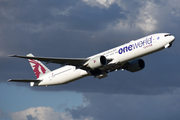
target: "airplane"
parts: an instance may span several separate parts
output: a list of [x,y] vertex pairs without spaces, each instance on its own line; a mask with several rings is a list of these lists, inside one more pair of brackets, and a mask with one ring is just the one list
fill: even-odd
[[[66,84],[79,79],[82,78],[89,76],[93,76],[100,79],[107,77],[109,72],[120,70],[120,69],[125,70],[132,72],[136,72],[141,70],[145,67],[145,63],[143,59],[139,58],[150,54],[151,54],[164,49],[166,48],[170,48],[175,39],[175,37],[169,33],[157,33],[139,39],[130,41],[130,42],[123,45],[119,46],[98,54],[91,56],[87,58],[62,58],[40,57],[34,57],[31,53],[25,56],[17,55],[11,55],[8,57],[16,57],[21,58],[28,59],[32,68],[37,79],[10,79],[7,81],[20,82],[26,82],[30,83],[30,86],[44,86],[57,85]],[[52,71],[50,70],[42,63],[40,61],[48,63],[54,63],[61,64],[61,67],[57,69]]]

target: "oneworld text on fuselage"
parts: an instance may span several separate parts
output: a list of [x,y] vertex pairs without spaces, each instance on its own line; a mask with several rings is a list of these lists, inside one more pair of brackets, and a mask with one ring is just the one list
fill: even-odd
[[152,36],[150,37],[148,37],[143,40],[139,41],[135,43],[132,42],[132,44],[127,45],[120,48],[119,50],[119,54],[122,54],[133,50],[139,48],[143,47],[146,48],[146,46],[152,46]]

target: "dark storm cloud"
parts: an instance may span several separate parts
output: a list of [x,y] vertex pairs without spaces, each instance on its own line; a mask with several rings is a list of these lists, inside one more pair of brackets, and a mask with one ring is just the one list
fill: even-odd
[[[128,0],[113,1],[112,5],[111,3],[95,0],[93,1],[55,0],[50,1],[46,0],[40,0],[24,1],[20,0],[12,1],[5,1],[0,1],[0,69],[0,83],[14,84],[18,86],[23,86],[36,91],[74,91],[82,93],[89,104],[84,107],[79,107],[75,109],[66,109],[75,118],[88,117],[92,117],[93,120],[126,119],[150,120],[154,119],[163,120],[169,119],[178,120],[180,119],[178,111],[180,111],[179,102],[179,93],[180,81],[179,68],[180,64],[179,59],[179,47],[180,15],[179,2],[175,0],[169,1],[160,0],[156,1],[150,0],[143,1],[139,0]],[[31,53],[38,56],[55,57],[88,57],[92,55],[128,42],[133,39],[137,39],[156,32],[169,32],[175,35],[176,39],[172,47],[157,53],[144,57],[146,65],[145,69],[136,73],[131,73],[127,71],[119,71],[108,74],[109,77],[99,80],[92,77],[87,77],[65,85],[42,87],[29,87],[29,84],[23,83],[7,83],[8,79],[13,78],[17,79],[19,78],[36,79],[27,60],[15,58],[7,58],[6,55],[11,54],[20,54],[24,55]],[[57,68],[61,65],[55,64],[46,64],[52,70]],[[10,119],[3,110],[0,110],[1,118]],[[30,114],[27,119],[35,119]]]
[[180,119],[180,117],[178,111],[180,110],[179,103],[180,98],[178,94],[170,95],[149,96],[125,95],[121,95],[111,94],[113,95],[101,94],[97,93],[95,94],[87,93],[89,94],[84,94],[85,96],[89,101],[89,105],[85,107],[80,107],[76,109],[67,109],[73,116],[73,118],[77,119],[83,117],[91,116],[94,120],[107,120],[112,119],[117,120],[115,119],[120,119],[133,120],[131,119],[139,120],[143,120],[145,119],[150,120],[154,119],[163,120],[167,120],[171,119],[176,120]]
[[[164,7],[157,3],[155,5],[153,1],[146,1],[143,2],[139,1],[121,1],[121,3],[116,2],[112,4],[107,8],[105,7],[93,6],[81,1],[66,1],[25,1],[11,2],[6,1],[1,4],[2,7],[0,17],[2,18],[0,32],[1,45],[0,49],[4,57],[8,54],[21,54],[25,55],[29,53],[33,53],[38,56],[61,57],[87,57],[102,51],[119,45],[128,42],[132,39],[137,39],[153,32],[164,32],[169,31],[178,38],[180,36],[177,34],[179,21],[177,16],[177,12],[171,15],[171,10],[177,11],[177,8]],[[145,57],[146,67],[144,70],[136,73],[122,72],[120,71],[108,74],[110,76],[102,80],[94,79],[92,77],[88,77],[67,85],[55,86],[48,87],[48,89],[44,87],[33,87],[32,90],[39,90],[60,91],[65,90],[83,92],[99,92],[113,94],[111,93],[142,94],[160,94],[173,91],[177,87],[179,87],[179,75],[175,72],[169,72],[168,70],[175,71],[179,65],[177,53],[179,41],[175,41],[176,44],[170,49]],[[7,73],[1,77],[1,81],[6,82],[6,79],[13,78],[35,78],[27,61],[16,58],[4,58],[0,61],[1,66],[10,66],[8,67],[1,67],[1,74]],[[136,27],[137,20],[142,11],[141,9],[147,6],[150,8],[155,6],[154,10],[160,11],[163,16],[159,14],[152,17],[158,21],[158,23],[155,30],[143,34],[142,29]],[[47,66],[52,70],[60,66],[56,64],[48,64]],[[122,21],[123,21],[119,29],[113,29]],[[8,83],[11,84],[26,85],[19,83]],[[168,59],[170,55],[175,59]],[[171,24],[170,20],[176,20]],[[147,17],[151,17],[150,13]],[[175,26],[175,28],[171,27],[171,25]],[[168,53],[169,50],[172,53]]]
[[[62,48],[59,50],[68,49],[64,47],[66,46],[74,50],[80,47],[81,49],[82,44],[86,45],[87,43],[88,45],[92,38],[94,33],[89,32],[89,33],[84,32],[81,30],[87,31],[92,30],[96,31],[102,29],[106,29],[107,23],[116,21],[118,19],[124,19],[125,15],[118,12],[123,11],[116,4],[108,9],[101,9],[97,7],[91,7],[80,1],[72,2],[74,1],[56,1],[52,2],[46,1],[41,2],[39,1],[34,1],[24,2],[26,1],[15,2],[5,1],[1,9],[1,18],[3,18],[0,24],[1,24],[0,36],[1,42],[1,51],[5,53],[4,55],[13,52],[11,51],[15,51],[18,53],[23,53],[20,51],[24,51],[23,55],[31,50],[32,52],[36,51],[36,54],[41,53],[39,54],[55,51],[53,48]],[[92,47],[97,47],[92,43],[90,43]]]
[[97,7],[91,7],[87,5],[81,5],[81,6],[74,9],[73,9],[68,18],[68,20],[72,20],[66,24],[71,27],[70,28],[82,30],[89,31],[95,31],[103,29],[106,29],[107,25],[107,24],[116,22],[119,19],[126,19],[125,11],[118,6],[117,4],[112,4],[109,9],[101,9]]
[[1,1],[1,5],[0,5],[2,9],[1,10],[1,14],[6,17],[8,18],[8,16],[13,16],[14,19],[23,23],[38,23],[43,22],[47,20],[52,20],[52,16],[49,10],[52,8],[56,8],[57,7],[61,9],[65,9],[68,6],[73,6],[73,5],[78,2],[73,2],[73,0],[67,0],[69,1],[63,0],[59,1],[57,0],[51,1],[51,2],[47,0],[43,0],[35,1],[37,0],[28,1],[24,1],[19,0],[15,1]]

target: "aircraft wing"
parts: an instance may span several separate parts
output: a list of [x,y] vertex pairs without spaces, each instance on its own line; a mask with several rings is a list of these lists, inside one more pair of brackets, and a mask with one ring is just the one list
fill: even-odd
[[[27,56],[13,55],[9,55],[9,57],[15,57],[28,59],[32,59],[42,61],[48,63],[55,63],[63,65],[72,65],[85,70],[90,70],[90,68],[85,66],[82,66],[90,59],[86,58],[59,58],[43,57],[39,57]],[[107,59],[108,64],[111,60],[112,62],[112,59]]]
[[43,80],[30,79],[9,79],[8,82],[12,81],[13,82],[29,82],[27,83],[34,82],[41,82]]
[[84,58],[58,58],[44,57],[39,57],[27,56],[13,55],[8,56],[11,57],[15,57],[28,59],[32,59],[42,61],[48,63],[55,63],[65,65],[75,65],[75,66],[86,62],[90,59]]

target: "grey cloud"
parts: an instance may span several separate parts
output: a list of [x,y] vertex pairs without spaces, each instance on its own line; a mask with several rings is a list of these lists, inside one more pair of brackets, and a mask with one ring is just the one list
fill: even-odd
[[38,120],[36,118],[31,115],[27,115],[27,119],[30,120]]
[[86,98],[90,100],[89,102],[90,102],[88,106],[86,107],[80,107],[77,109],[71,110],[73,109],[67,109],[73,116],[73,118],[77,119],[83,116],[84,117],[89,116],[93,117],[94,120],[99,120],[104,119],[102,120],[117,119],[123,119],[130,120],[134,119],[141,120],[147,119],[148,120],[157,119],[162,120],[160,119],[167,120],[171,119],[176,120],[180,119],[180,117],[178,111],[180,110],[179,103],[176,101],[179,101],[180,97],[176,94],[172,95],[167,95],[148,96],[128,95],[111,94],[111,95],[95,93],[97,94],[95,94],[87,93],[89,94],[84,94]]
[[[147,62],[145,69],[136,73],[131,73],[127,71],[118,71],[109,74],[109,77],[99,80],[92,77],[87,77],[65,85],[42,87],[31,87],[30,90],[41,91],[74,91],[83,93],[89,104],[88,106],[75,109],[66,109],[72,114],[74,119],[83,117],[84,118],[88,117],[96,120],[107,119],[143,119],[151,120],[153,119],[164,120],[168,119],[179,120],[179,86],[180,82],[179,69],[180,64],[179,61],[179,36],[179,26],[180,20],[178,15],[179,11],[178,4],[179,4],[176,0],[168,1],[157,0],[159,1],[148,0],[144,1],[134,0],[127,1],[127,0],[116,1],[107,7],[104,7],[94,4],[94,6],[82,1],[66,0],[56,0],[50,1],[46,0],[40,1],[15,1],[0,1],[0,58],[0,83],[13,84],[20,86],[30,87],[29,84],[19,83],[7,83],[7,80],[11,78],[35,78],[29,64],[26,60],[15,58],[7,58],[6,55],[11,54],[20,54],[25,55],[29,53],[32,53],[37,56],[60,57],[87,57],[92,55],[128,42],[133,39],[137,39],[156,32],[169,32],[175,35],[176,39],[172,47],[151,55],[142,58]],[[151,17],[158,22],[154,24],[156,29],[151,31],[145,31],[136,25],[138,24],[142,16]],[[153,11],[149,10],[146,14],[140,12],[145,9],[148,2],[153,3],[151,7]],[[61,66],[57,64],[47,64],[47,67],[52,70]],[[10,118],[2,111],[0,111],[0,118],[9,120]],[[36,119],[32,116],[25,116],[31,119]],[[149,27],[153,26],[150,21]],[[141,21],[142,23],[146,21],[146,19]]]
[[106,28],[109,23],[113,23],[117,21],[119,19],[126,19],[125,11],[116,4],[112,4],[110,8],[106,9],[101,9],[97,7],[91,7],[87,5],[84,5],[76,8],[72,10],[72,11],[69,18],[67,19],[72,20],[66,24],[74,29],[76,29],[88,31],[95,31],[99,30],[106,29]]
[[[66,112],[55,112],[53,108],[49,107],[30,107],[32,108],[24,109],[26,110],[16,112],[8,113],[2,115],[0,114],[0,119],[1,118],[5,119],[6,120],[50,120],[48,119],[57,120],[74,120],[74,119],[70,113]],[[89,117],[82,117],[78,120],[90,119],[91,120],[91,118]],[[1,111],[0,112],[1,113],[2,112],[4,111]]]
[[[21,54],[25,55],[29,53],[32,53],[37,56],[62,57],[87,57],[92,55],[128,42],[133,39],[137,39],[151,33],[151,32],[143,33],[141,29],[134,26],[134,25],[141,8],[144,7],[146,2],[134,1],[129,2],[123,1],[120,3],[116,2],[109,6],[109,8],[103,8],[96,6],[91,6],[81,1],[55,1],[51,2],[47,1],[42,2],[34,1],[28,2],[22,1],[24,2],[16,2],[12,5],[9,1],[3,4],[2,9],[8,10],[6,12],[2,11],[0,17],[4,18],[2,22],[1,21],[2,28],[0,28],[0,40],[1,38],[0,50],[3,54],[3,57],[0,62],[1,66],[3,66],[0,70],[3,75],[1,78],[1,82],[6,82],[7,79],[12,78],[34,78],[33,72],[31,70],[27,61],[16,58],[6,58],[6,54]],[[51,86],[47,88],[41,87],[33,87],[32,90],[47,90],[51,91],[62,90],[67,90],[81,92],[99,92],[112,94],[113,93],[140,94],[160,94],[170,92],[180,86],[179,85],[179,77],[177,73],[179,63],[178,60],[179,59],[178,47],[179,43],[177,39],[172,48],[143,58],[146,63],[146,68],[139,72],[133,74],[126,71],[122,72],[121,71],[110,73],[108,78],[100,80],[89,77],[76,81],[67,85],[55,86]],[[172,13],[163,6],[161,11],[163,16],[155,16],[155,19],[159,21],[156,30],[152,32],[163,32],[169,31],[178,38],[179,37],[178,30],[178,17],[171,14]],[[48,64],[47,66],[53,70],[60,66],[56,64]],[[122,25],[118,26],[118,20],[123,21]],[[177,20],[171,24],[169,21],[175,18]],[[16,83],[7,83],[10,84],[24,85],[26,84]],[[5,13],[10,16],[14,17],[4,17]],[[168,15],[173,16],[167,20]],[[64,11],[68,11],[63,14],[60,13]],[[172,28],[172,24],[177,27]],[[167,56],[174,57],[171,59]],[[29,87],[29,83],[25,86]],[[115,26],[120,27],[115,29]],[[157,6],[161,6],[158,3]]]

